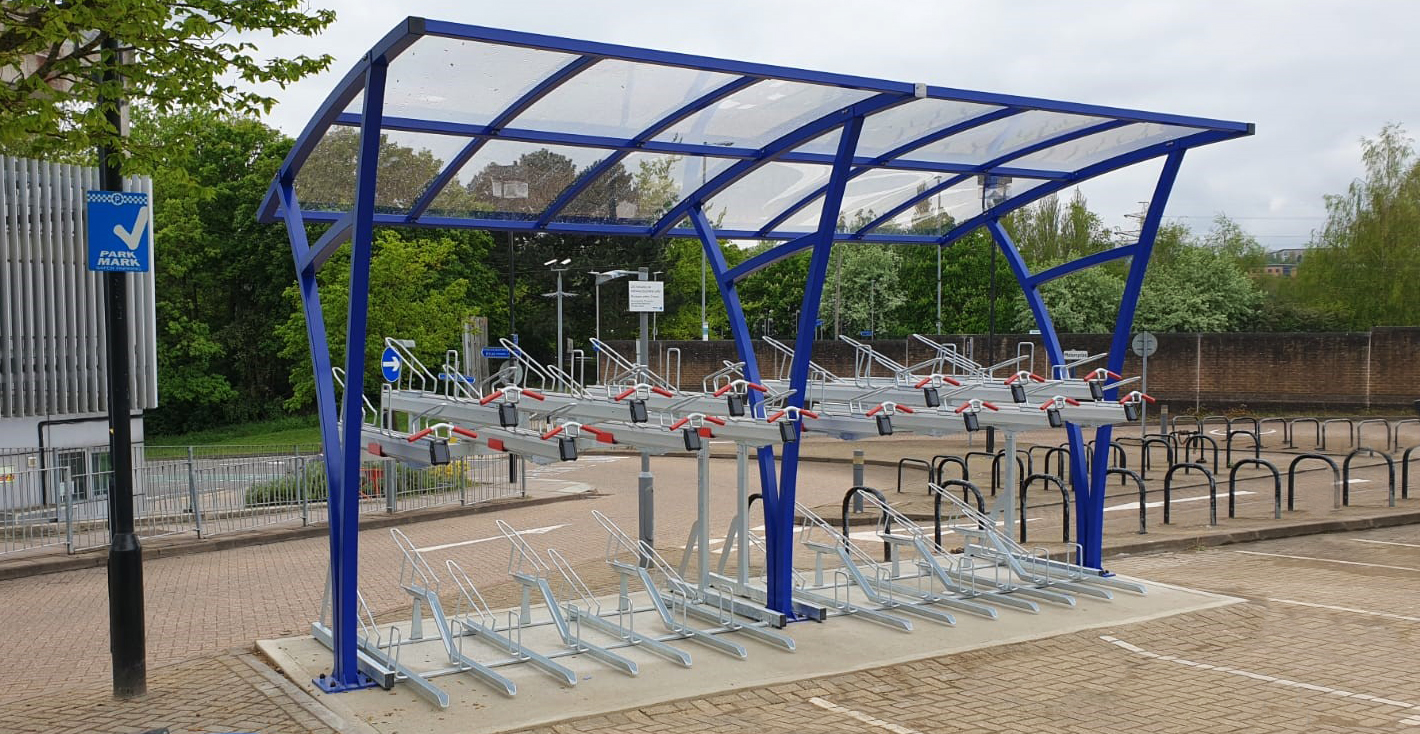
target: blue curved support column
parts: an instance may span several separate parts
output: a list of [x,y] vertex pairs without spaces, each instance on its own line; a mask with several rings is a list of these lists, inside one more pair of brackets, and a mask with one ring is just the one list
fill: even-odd
[[[743,375],[747,381],[759,383],[762,379],[752,341],[734,280],[720,247],[713,226],[699,206],[690,211],[691,220],[700,240],[724,305],[738,355],[744,364]],[[769,519],[776,516],[779,498],[775,466],[775,455],[772,447],[767,446],[757,449],[757,461],[760,477],[762,501],[766,524],[766,544],[772,550],[777,536]],[[747,393],[749,412],[752,416],[763,398],[759,392],[750,389]],[[773,565],[767,569],[771,590],[775,576]],[[768,561],[772,564],[774,556],[771,550]],[[788,609],[775,609],[788,613]]]
[[[1112,425],[1096,428],[1094,456],[1086,463],[1086,447],[1081,426],[1066,424],[1071,456],[1070,478],[1076,501],[1077,540],[1081,547],[1080,564],[1102,569],[1102,545],[1103,513]],[[1117,317],[1107,361],[1108,369],[1118,373],[1122,367],[1145,274],[1165,206],[1181,163],[1183,151],[1168,154],[1146,214],[1138,243],[1127,247],[1131,262]],[[1059,337],[1039,290],[1040,284],[1055,277],[1125,255],[1125,247],[1086,257],[1037,276],[1032,275],[1016,247],[996,217],[985,223],[1021,287],[1038,327],[1054,373],[1056,367],[1065,364]],[[1118,388],[1106,391],[1105,399],[1116,400]]]
[[[1049,374],[1055,375],[1057,366],[1064,365],[1063,349],[1047,307],[1040,294],[1038,280],[1031,275],[1029,269],[1009,235],[1001,225],[998,218],[991,218],[986,222],[986,226],[1019,284],[1038,327],[1051,365]],[[1097,516],[1087,511],[1091,507],[1093,482],[1085,473],[1084,453],[1086,449],[1081,428],[1069,422],[1066,427],[1070,450],[1070,483],[1075,494],[1076,507],[1076,534],[1085,557],[1089,557],[1085,539],[1095,534],[1096,526],[1102,522],[1102,514]]]
[[[331,691],[364,687],[357,665],[356,654],[358,627],[358,524],[363,415],[363,377],[365,373],[365,355],[376,182],[388,60],[383,56],[372,59],[367,73],[363,101],[364,124],[361,128],[355,191],[345,357],[346,386],[343,397],[340,452],[327,455],[326,464],[331,490],[329,494],[329,518],[331,545],[331,589],[334,668],[324,687]],[[328,368],[323,375],[317,366],[316,382],[333,379]],[[322,434],[328,433],[327,423],[336,417],[322,413]],[[338,472],[330,467],[338,463]]]

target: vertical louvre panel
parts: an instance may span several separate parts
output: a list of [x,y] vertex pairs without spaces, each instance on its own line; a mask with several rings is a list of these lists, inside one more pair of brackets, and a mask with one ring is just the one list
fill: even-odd
[[0,415],[9,416],[16,414],[15,349],[13,315],[14,287],[12,261],[15,252],[18,223],[16,219],[17,208],[15,199],[19,182],[13,167],[13,160],[7,157],[0,156]]
[[35,179],[35,162],[27,160],[23,162],[24,171],[20,205],[21,222],[18,231],[21,243],[20,313],[22,317],[22,324],[19,334],[21,345],[19,352],[22,361],[20,377],[22,390],[21,416],[35,416],[35,383],[36,369],[34,311],[33,305],[35,298],[33,283],[34,260],[33,231],[34,217],[32,195]]
[[[99,179],[97,169],[0,156],[0,417],[84,415],[104,412],[107,406],[103,314],[103,277],[87,270],[85,190],[98,189]],[[156,408],[156,316],[153,272],[131,275],[129,294],[133,408]],[[152,181],[144,176],[126,179],[125,190],[152,193]]]

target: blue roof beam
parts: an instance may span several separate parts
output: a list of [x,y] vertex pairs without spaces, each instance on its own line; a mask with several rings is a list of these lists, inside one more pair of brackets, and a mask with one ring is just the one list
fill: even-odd
[[632,150],[643,148],[657,135],[685,119],[711,106],[758,81],[754,77],[742,76],[718,87],[675,110],[642,131],[627,142],[627,147],[606,158],[586,172],[570,187],[562,192],[548,207],[537,221],[537,226],[544,226],[573,201],[600,176],[621,162]]
[[[862,235],[883,224],[920,202],[927,199],[941,191],[968,180],[976,175],[987,174],[999,175],[998,167],[1013,160],[1075,140],[1122,127],[1132,123],[1120,120],[1111,120],[1105,122],[1081,128],[1022,147],[988,161],[975,168],[972,172],[954,177],[927,188],[920,194],[906,200],[858,230],[854,235]],[[1073,176],[1063,180],[1066,185],[1073,180]]]
[[[912,101],[915,97],[909,94],[887,93],[879,94],[818,118],[778,138],[764,147],[757,158],[738,162],[708,181],[674,206],[651,228],[651,236],[658,237],[674,226],[694,207],[701,206],[716,194],[744,176],[772,161],[780,159],[791,150],[825,133],[843,126],[853,120]],[[852,156],[851,149],[846,155]]]
[[[540,82],[505,109],[486,126],[493,136],[523,112],[584,70],[596,63],[597,58],[582,56],[573,60]],[[488,138],[475,138],[468,143],[443,169],[429,184],[411,208],[406,218],[412,221],[420,216],[458,172],[477,152],[486,142]]]
[[[1024,112],[1023,109],[1002,108],[946,127],[908,142],[864,162],[849,175],[851,180],[877,166],[883,166],[909,152],[950,136]],[[762,230],[767,232],[787,219],[824,194],[827,183],[811,192],[770,221]],[[1023,173],[1015,173],[1000,171],[995,174],[1025,177],[1062,177],[1069,174],[1061,172],[1052,172],[1055,176],[1028,176]],[[966,173],[965,166],[952,166],[955,170],[941,172]],[[906,170],[918,170],[913,167]]]

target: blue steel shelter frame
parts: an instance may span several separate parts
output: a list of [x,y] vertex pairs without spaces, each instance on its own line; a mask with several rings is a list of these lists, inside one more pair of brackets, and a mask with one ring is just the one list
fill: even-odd
[[[1168,195],[1187,149],[1253,134],[1252,124],[890,81],[569,39],[410,17],[379,41],[339,82],[305,127],[277,174],[258,215],[263,222],[284,221],[290,240],[310,342],[330,498],[330,564],[334,661],[329,690],[361,686],[356,660],[357,532],[361,423],[338,418],[362,415],[359,389],[348,389],[338,403],[315,273],[341,245],[352,243],[344,370],[354,386],[367,369],[363,354],[374,226],[448,227],[511,231],[699,238],[714,276],[748,381],[761,377],[736,285],[746,277],[797,252],[811,252],[790,375],[790,404],[803,407],[816,322],[832,246],[843,241],[949,245],[978,227],[987,228],[1025,294],[1053,367],[1065,364],[1061,344],[1039,290],[1042,283],[1114,259],[1131,258],[1108,357],[1110,371],[1122,366],[1142,282]],[[1001,217],[1044,196],[1116,169],[1161,158],[1163,165],[1137,241],[1043,271],[1032,273],[1000,222]],[[498,47],[565,55],[569,59],[522,90],[497,112],[475,120],[457,114],[387,115],[392,62],[428,38],[445,39],[461,48]],[[520,125],[521,117],[596,66],[608,62],[712,74],[720,81],[656,115],[633,135],[612,135],[569,127]],[[537,213],[433,211],[437,199],[491,143],[508,142],[605,151]],[[569,206],[629,156],[660,153],[700,161],[701,178],[651,219],[566,217]],[[712,114],[763,82],[847,95],[846,102],[815,111],[767,139],[747,144],[689,140],[668,133],[698,115]],[[757,452],[768,552],[768,606],[791,615],[792,538],[799,444],[791,441],[777,458],[770,447]],[[461,145],[412,203],[394,209],[378,201],[377,166],[384,136],[398,132],[461,139]],[[760,222],[717,228],[712,219],[713,199],[770,165],[820,166],[823,180]],[[1068,425],[1081,562],[1099,569],[1109,427],[1097,428],[1092,473],[1087,477],[1082,428]],[[341,127],[359,132],[349,198],[339,207],[303,205],[299,197],[301,171],[328,132]],[[962,218],[944,233],[905,233],[890,226],[925,201],[1004,177],[1030,181],[1031,186]],[[845,197],[855,182],[885,171],[922,177],[921,183],[863,224],[846,228],[841,218]],[[974,109],[976,113],[924,126],[912,135],[872,151],[859,145],[882,114],[934,101]],[[991,138],[986,153],[956,158],[930,150],[1021,121],[1041,117],[1061,126],[1008,145],[1006,131]],[[781,243],[731,269],[719,248],[720,239],[770,239]],[[308,241],[307,224],[329,225],[314,243]],[[831,152],[814,143],[837,136]],[[722,167],[708,175],[711,159]]]

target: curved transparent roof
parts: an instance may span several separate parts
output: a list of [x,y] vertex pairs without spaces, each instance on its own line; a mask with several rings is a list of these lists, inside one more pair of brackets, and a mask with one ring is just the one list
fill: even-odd
[[[833,74],[589,42],[409,17],[385,37],[345,76],[298,138],[261,210],[264,222],[284,216],[278,189],[291,183],[305,222],[339,222],[353,206],[361,133],[367,122],[366,77],[371,62],[389,64],[378,106],[380,135],[375,197],[375,223],[655,236],[687,234],[686,216],[701,208],[722,237],[788,239],[818,230],[835,163],[845,168],[846,184],[835,226],[837,239],[938,243],[975,217],[997,216],[1079,181],[1172,152],[1253,133],[1247,123],[1138,111]],[[861,131],[851,152],[840,146],[846,122],[861,118]]]

